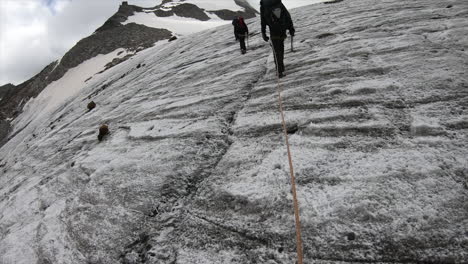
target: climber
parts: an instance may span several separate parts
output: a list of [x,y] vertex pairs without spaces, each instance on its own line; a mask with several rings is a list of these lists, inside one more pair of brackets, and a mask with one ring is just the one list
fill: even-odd
[[247,25],[246,25],[242,16],[239,16],[232,21],[232,25],[234,26],[234,33],[236,41],[240,41],[240,45],[241,53],[244,54],[246,53],[246,49],[245,40],[248,36],[249,33]]
[[[275,55],[275,61],[277,73],[279,78],[283,78],[285,68],[283,63],[284,57],[284,41],[286,38],[286,30],[289,30],[290,35],[294,37],[295,31],[291,17],[288,11],[282,3],[281,0],[261,0],[260,5],[261,24],[262,36],[264,40],[268,42],[271,37],[271,43],[273,47]],[[269,28],[270,38],[266,35],[266,24]]]

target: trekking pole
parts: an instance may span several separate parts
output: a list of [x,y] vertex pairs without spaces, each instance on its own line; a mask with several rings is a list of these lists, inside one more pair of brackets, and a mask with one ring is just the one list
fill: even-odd
[[247,48],[250,48],[249,43],[249,35],[250,34],[246,33],[247,44]]
[[291,52],[294,52],[293,41],[294,36],[291,36]]

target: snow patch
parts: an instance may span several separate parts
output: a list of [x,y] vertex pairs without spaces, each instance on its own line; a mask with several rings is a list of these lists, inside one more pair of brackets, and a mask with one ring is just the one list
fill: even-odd
[[204,9],[208,11],[213,10],[218,10],[225,9],[234,11],[238,11],[242,10],[242,8],[236,4],[234,0],[218,0],[214,1],[212,0],[174,0],[171,2],[167,3],[163,5],[164,7],[169,8],[185,3],[193,4],[197,6],[202,9]]
[[189,18],[181,17],[176,15],[168,17],[159,17],[152,13],[136,13],[135,15],[128,17],[127,21],[121,23],[125,25],[125,24],[132,23],[141,24],[149,27],[158,28],[162,28],[167,29],[177,34],[186,35],[202,31],[211,28],[230,23],[230,21],[225,21],[220,19],[216,19],[212,16],[210,21],[201,21],[193,18]]
[[[287,1],[282,1],[286,8],[289,9],[297,8],[298,7],[310,5],[318,3],[324,2],[327,0],[285,0]],[[252,7],[258,11],[260,11],[260,0],[246,0]]]

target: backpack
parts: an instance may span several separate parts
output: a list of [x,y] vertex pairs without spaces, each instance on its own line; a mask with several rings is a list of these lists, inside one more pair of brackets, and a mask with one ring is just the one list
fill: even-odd
[[281,0],[261,0],[261,3],[264,8],[267,8],[278,5],[282,3]]
[[234,27],[236,33],[241,34],[245,34],[243,33],[247,32],[247,27],[245,23],[243,18],[241,17],[237,18],[235,18],[232,23]]
[[284,6],[281,1],[282,0],[261,0],[261,4],[263,9],[263,16],[266,22],[269,26],[280,26],[286,28],[288,27],[285,15],[282,13],[287,12]]
[[239,17],[238,22],[239,24],[239,28],[244,29],[248,28],[247,27],[245,23],[243,18],[241,17]]

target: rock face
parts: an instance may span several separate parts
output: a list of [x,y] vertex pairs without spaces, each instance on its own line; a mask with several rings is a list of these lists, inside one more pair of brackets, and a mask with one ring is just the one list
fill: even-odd
[[[230,42],[233,26],[227,25],[146,50],[105,72],[77,96],[58,109],[38,126],[25,128],[0,149],[0,260],[11,263],[295,263],[295,238],[287,159],[277,103],[277,84],[270,47],[260,37],[252,38],[247,55],[240,56],[236,42]],[[468,60],[468,3],[463,0],[450,1],[451,7],[434,0],[397,1],[348,0],[333,4],[319,4],[290,11],[296,26],[295,52],[285,52],[286,76],[280,80],[297,180],[306,263],[380,262],[391,263],[465,263],[468,258],[467,156],[468,152],[468,78],[466,71]],[[99,144],[96,138],[96,127],[104,123],[113,128],[111,134]],[[259,35],[259,20],[248,21],[253,35]],[[100,106],[90,112],[82,112],[90,99]]]
[[66,69],[74,67],[86,60],[94,57],[100,54],[107,54],[119,48],[123,48],[129,50],[141,50],[152,46],[157,41],[170,38],[172,36],[171,32],[165,29],[161,29],[151,28],[146,26],[133,23],[122,25],[118,27],[100,31],[99,32],[81,40],[68,52],[64,55],[58,68],[62,67]]
[[[0,112],[0,146],[2,146],[4,142],[2,141],[6,139],[10,129],[10,124],[8,120],[6,120],[9,116],[5,113]],[[9,98],[11,93],[14,91],[15,86],[11,84],[7,84],[5,85],[0,87],[0,105],[2,105],[6,103],[6,98]]]
[[7,84],[3,86],[0,86],[0,101],[1,101],[3,97],[4,97],[12,91],[15,87],[13,84]]
[[0,120],[0,145],[3,145],[5,142],[7,138],[8,134],[10,131],[10,122],[5,120]]
[[153,12],[158,16],[162,17],[166,17],[176,15],[182,17],[192,18],[203,21],[206,21],[210,19],[206,13],[200,8],[196,5],[187,3],[184,3],[173,7],[169,10],[165,10],[159,9]]
[[118,10],[116,14],[115,14],[111,17],[99,28],[95,31],[98,32],[105,31],[110,29],[114,29],[118,27],[121,27],[122,25],[121,23],[127,20],[129,16],[133,15],[136,12],[140,12],[144,11],[142,7],[135,6],[133,5],[123,4],[121,5],[120,5]]

